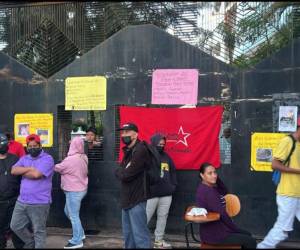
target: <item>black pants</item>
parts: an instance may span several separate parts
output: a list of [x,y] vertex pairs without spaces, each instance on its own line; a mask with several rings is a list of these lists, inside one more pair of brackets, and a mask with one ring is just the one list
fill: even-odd
[[239,233],[233,233],[231,234],[223,240],[220,244],[229,245],[241,245],[242,249],[256,249],[256,245],[257,245],[256,241],[251,235],[249,232],[243,230],[243,232]]
[[17,199],[12,199],[10,200],[4,201],[0,201],[0,249],[6,248],[7,241],[7,237],[10,233],[11,234],[14,247],[18,249],[22,249],[24,245],[24,242],[11,230],[10,229],[10,224],[15,204],[16,200]]

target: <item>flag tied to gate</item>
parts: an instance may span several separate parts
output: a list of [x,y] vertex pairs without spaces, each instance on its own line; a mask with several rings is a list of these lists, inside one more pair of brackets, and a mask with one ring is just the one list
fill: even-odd
[[[208,162],[216,167],[220,167],[220,158],[219,135],[223,110],[223,106],[215,106],[191,108],[154,108],[136,107],[120,106],[120,125],[130,122],[134,123],[138,126],[139,132],[139,139],[144,140],[150,143],[151,136],[156,133],[161,133],[165,135],[167,139],[165,150],[173,160],[177,169],[192,170],[198,169],[203,163]],[[121,141],[119,160],[123,157],[122,147],[124,146]]]

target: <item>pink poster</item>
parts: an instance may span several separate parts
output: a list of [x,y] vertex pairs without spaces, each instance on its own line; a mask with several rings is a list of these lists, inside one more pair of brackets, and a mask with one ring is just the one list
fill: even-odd
[[198,70],[194,69],[158,69],[153,72],[152,81],[152,98],[151,103],[154,104],[197,104],[198,88]]

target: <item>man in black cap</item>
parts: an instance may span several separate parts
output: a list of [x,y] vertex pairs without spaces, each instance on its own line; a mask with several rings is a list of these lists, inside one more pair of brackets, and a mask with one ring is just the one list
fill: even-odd
[[121,132],[121,140],[125,145],[123,148],[124,155],[120,165],[116,170],[115,174],[121,182],[121,196],[122,218],[122,226],[124,242],[124,248],[151,248],[151,239],[149,230],[147,226],[146,203],[147,202],[146,191],[149,188],[144,186],[146,185],[145,178],[145,171],[149,168],[150,156],[145,146],[138,138],[138,129],[136,125],[132,123],[127,123],[117,130]]
[[88,157],[89,161],[98,160],[103,160],[103,149],[102,142],[96,140],[97,133],[96,128],[92,127],[89,127],[86,132],[85,148],[85,152]]
[[8,234],[12,233],[12,240],[14,247],[19,249],[23,248],[24,244],[22,240],[18,238],[18,236],[10,230],[10,224],[14,208],[17,198],[19,194],[21,180],[19,176],[15,176],[11,175],[11,167],[18,161],[18,157],[16,155],[8,153],[8,147],[9,141],[5,134],[0,133],[0,248],[2,249],[6,247]]

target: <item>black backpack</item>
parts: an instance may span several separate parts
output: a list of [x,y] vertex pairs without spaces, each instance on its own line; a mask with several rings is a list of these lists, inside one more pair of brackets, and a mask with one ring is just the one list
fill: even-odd
[[146,148],[150,156],[150,161],[148,164],[147,168],[144,173],[144,194],[147,199],[150,197],[150,186],[154,185],[160,181],[161,177],[161,162],[160,155],[156,148],[150,144],[149,144],[145,141],[141,141]]
[[147,149],[150,156],[150,161],[147,170],[145,171],[148,183],[151,185],[155,184],[160,181],[161,177],[161,162],[160,155],[156,148],[150,144],[149,145],[146,141],[142,141],[142,142]]

